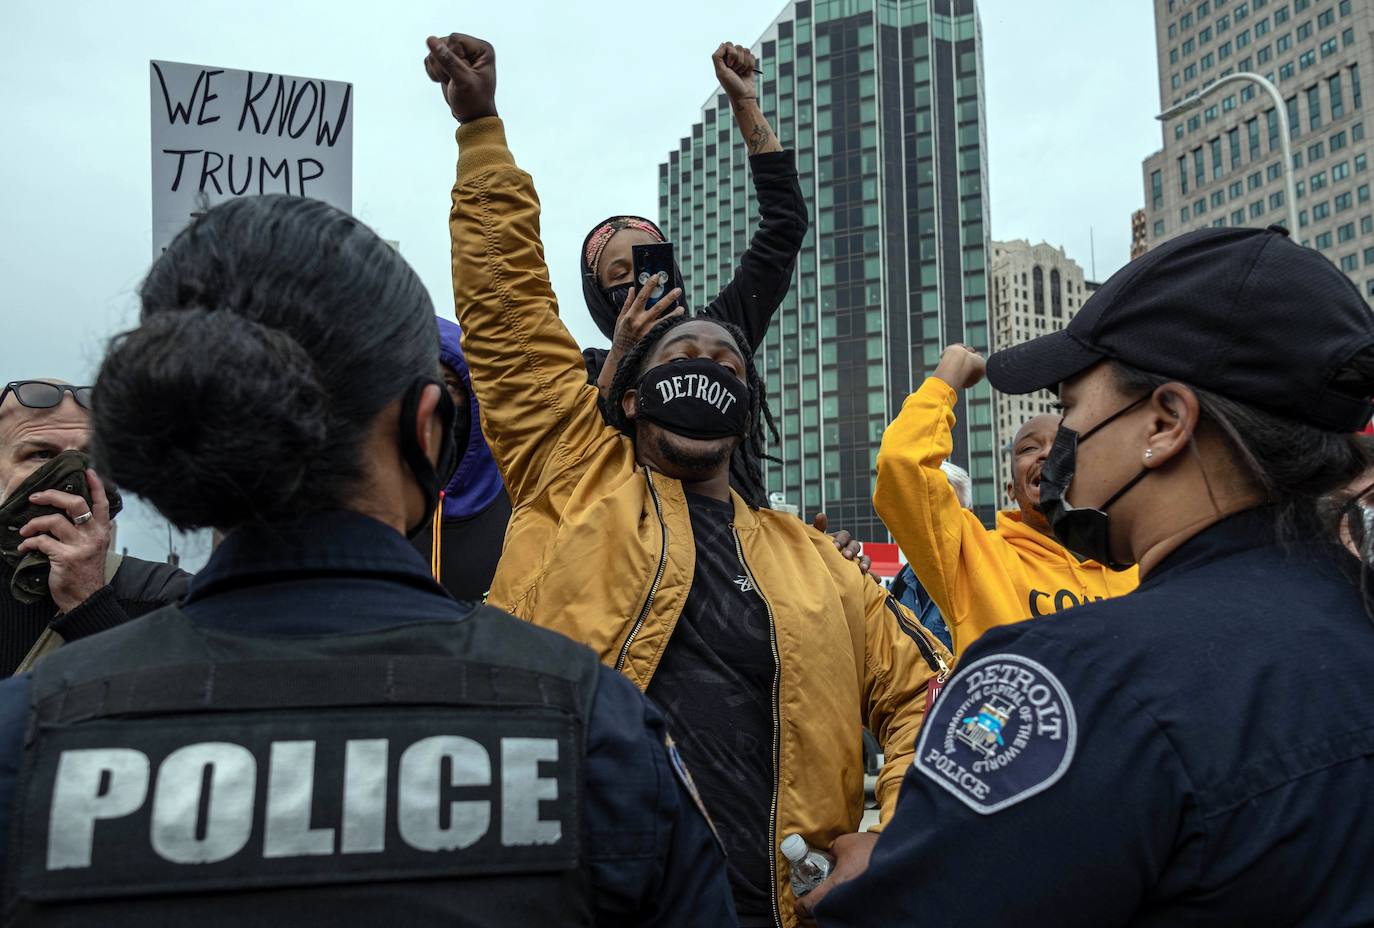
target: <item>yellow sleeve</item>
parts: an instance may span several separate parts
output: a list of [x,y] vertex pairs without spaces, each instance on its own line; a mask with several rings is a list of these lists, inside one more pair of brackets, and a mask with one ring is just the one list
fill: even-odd
[[531,177],[518,168],[508,148],[500,118],[488,117],[462,125],[457,132],[459,155],[450,216],[453,286],[457,317],[463,331],[462,345],[481,410],[482,429],[516,507],[538,491],[543,473],[555,455],[573,459],[606,436],[594,386],[589,385],[579,347],[559,318],[540,239],[540,205]]
[[883,747],[885,763],[878,777],[875,791],[880,807],[880,823],[873,830],[880,830],[894,814],[901,783],[914,758],[915,744],[925,713],[927,687],[937,675],[947,674],[954,660],[949,651],[923,627],[914,615],[869,578],[859,575],[863,589],[866,635],[864,685],[866,725]]
[[[984,574],[1001,562],[991,551],[991,535],[973,512],[962,507],[941,466],[951,453],[956,391],[942,380],[931,376],[906,400],[897,419],[885,430],[877,461],[877,474],[873,500],[875,509],[907,557],[914,573],[944,614],[959,649],[958,625],[970,619],[980,588],[997,582]],[[983,567],[975,585],[970,567],[975,562]]]

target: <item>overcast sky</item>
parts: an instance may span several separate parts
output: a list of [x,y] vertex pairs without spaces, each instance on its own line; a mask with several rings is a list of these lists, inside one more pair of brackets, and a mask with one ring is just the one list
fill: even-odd
[[[151,260],[149,59],[158,59],[349,81],[355,84],[353,211],[386,237],[395,240],[428,285],[438,312],[452,312],[446,217],[455,153],[452,118],[421,67],[425,35],[464,31],[489,39],[498,49],[498,105],[517,159],[534,176],[542,199],[544,242],[564,317],[584,345],[602,341],[582,307],[575,255],[588,226],[613,211],[656,215],[657,165],[689,127],[715,85],[709,55],[724,39],[751,45],[784,5],[776,0],[694,0],[690,3],[542,0],[358,3],[351,0],[121,2],[9,2],[0,39],[0,120],[6,141],[0,152],[5,197],[0,229],[0,381],[53,376],[89,383],[110,335],[135,323],[135,289]],[[1140,161],[1160,146],[1151,4],[1144,2],[982,0],[992,236],[1060,244],[1091,273],[1090,229],[1101,279],[1128,259],[1130,213],[1143,204]],[[137,504],[121,517],[121,542],[138,555],[161,560],[166,551],[165,526]]]

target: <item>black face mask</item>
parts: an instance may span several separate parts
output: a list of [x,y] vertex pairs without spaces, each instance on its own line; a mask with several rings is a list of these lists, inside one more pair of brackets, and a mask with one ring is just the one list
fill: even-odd
[[1077,447],[1094,434],[1149,399],[1149,394],[1116,412],[1083,434],[1060,425],[1052,448],[1041,470],[1040,500],[1039,509],[1046,518],[1055,537],[1069,550],[1082,557],[1096,561],[1115,571],[1127,570],[1132,564],[1115,562],[1111,557],[1108,514],[1106,510],[1149,474],[1151,469],[1145,468],[1096,509],[1076,508],[1067,502],[1066,495],[1075,475]]
[[[423,378],[415,382],[407,392],[402,404],[400,423],[401,428],[400,443],[402,453],[422,491],[426,505],[424,517],[415,525],[407,528],[407,538],[414,538],[429,526],[440,503],[440,492],[450,482],[466,449],[470,430],[470,417],[457,417],[454,405],[444,384],[436,378]],[[441,441],[438,466],[432,465],[419,444],[416,426],[416,418],[425,387],[432,384],[439,388],[439,400],[436,410],[441,422]]]
[[601,292],[610,303],[617,313],[622,311],[628,298],[629,292],[633,286],[632,282],[606,288],[602,288]]
[[709,358],[700,357],[657,365],[645,373],[637,387],[637,416],[651,421],[676,434],[699,439],[743,437],[749,428],[751,395],[747,385],[727,369]]

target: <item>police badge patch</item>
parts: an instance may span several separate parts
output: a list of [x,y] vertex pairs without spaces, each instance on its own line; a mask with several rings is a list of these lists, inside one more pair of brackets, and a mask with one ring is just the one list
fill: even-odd
[[1076,721],[1071,701],[1055,675],[1033,659],[1013,654],[1000,654],[983,658],[962,669],[948,684],[922,729],[916,752],[916,767],[976,812],[987,816],[1049,788],[1067,771],[1076,746]]

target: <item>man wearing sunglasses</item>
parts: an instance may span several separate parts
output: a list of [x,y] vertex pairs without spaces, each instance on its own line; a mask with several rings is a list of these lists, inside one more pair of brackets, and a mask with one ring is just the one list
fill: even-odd
[[122,506],[117,490],[103,483],[89,465],[91,388],[50,380],[10,381],[0,393],[0,675],[14,674],[64,642],[103,631],[179,598],[190,575],[173,567],[112,554],[113,518]]

